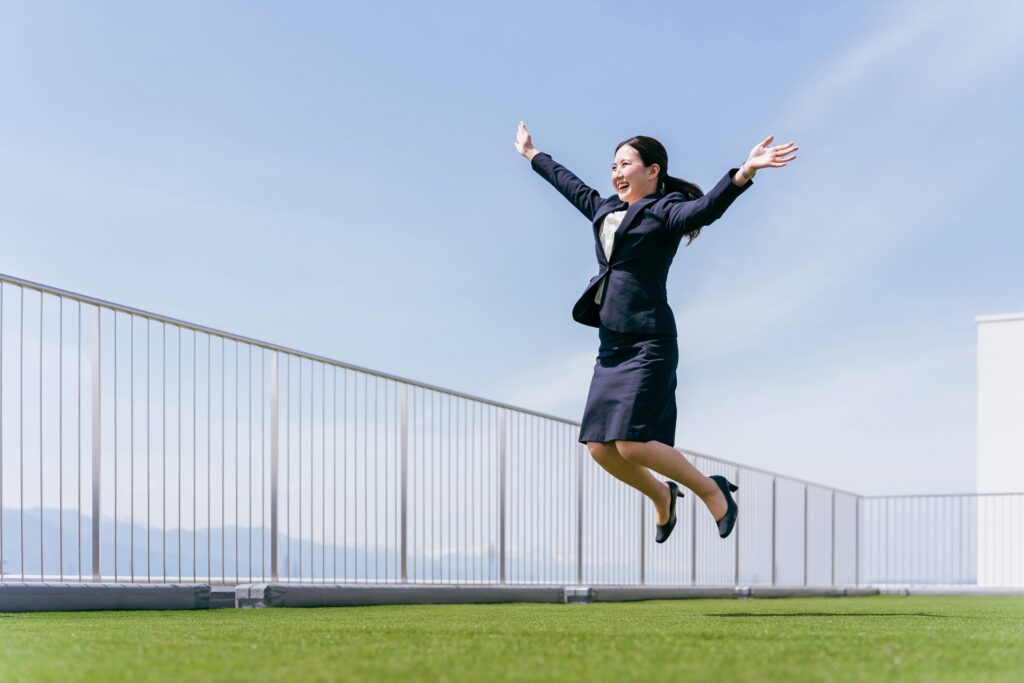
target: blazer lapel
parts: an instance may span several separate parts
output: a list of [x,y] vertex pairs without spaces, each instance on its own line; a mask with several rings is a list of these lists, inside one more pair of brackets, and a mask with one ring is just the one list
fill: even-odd
[[626,203],[616,199],[615,201],[606,201],[598,210],[592,223],[595,238],[599,240],[600,234],[600,227],[605,217],[610,213],[628,208]]
[[611,254],[612,259],[618,250],[624,235],[642,212],[645,208],[659,199],[661,195],[655,194],[643,198],[630,205],[621,223],[616,231]]

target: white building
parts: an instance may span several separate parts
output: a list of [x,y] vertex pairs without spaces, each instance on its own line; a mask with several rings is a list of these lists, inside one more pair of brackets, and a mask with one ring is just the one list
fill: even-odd
[[[1024,314],[977,316],[978,340],[977,486],[980,494],[1024,492]],[[1020,555],[1024,530],[1024,496],[982,496],[978,498],[977,514],[978,526],[978,586],[1006,586],[1021,578],[1009,575],[1020,570]]]

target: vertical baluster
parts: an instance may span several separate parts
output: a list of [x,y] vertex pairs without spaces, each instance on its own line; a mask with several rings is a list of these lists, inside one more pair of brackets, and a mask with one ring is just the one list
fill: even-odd
[[213,372],[212,355],[212,336],[207,334],[208,347],[207,352],[207,382],[208,386],[207,407],[207,515],[207,554],[208,564],[207,581],[212,583],[212,535],[213,531],[212,516],[212,396],[212,376]]
[[401,471],[400,475],[401,487],[401,498],[400,503],[401,509],[400,532],[401,554],[401,583],[408,583],[408,555],[407,551],[408,537],[407,525],[408,467],[408,385],[402,383],[401,388]]
[[77,555],[78,578],[80,582],[82,578],[82,503],[81,498],[82,488],[82,395],[82,306],[79,300],[77,308],[77,408],[77,424],[76,449],[77,463],[76,467],[77,479]]
[[178,558],[178,567],[177,580],[182,581],[182,549],[181,544],[182,528],[182,452],[181,448],[182,422],[182,397],[181,393],[182,375],[182,354],[181,349],[182,331],[181,327],[177,325],[178,336],[177,343],[178,357],[177,368],[178,372],[177,385],[177,412],[176,416],[177,424],[177,447],[178,469],[178,525],[177,536],[178,546],[177,550]]
[[235,386],[235,402],[233,418],[235,429],[233,449],[234,453],[234,463],[233,476],[235,484],[234,498],[235,502],[235,510],[234,517],[235,525],[234,540],[235,544],[234,553],[234,579],[237,584],[239,573],[239,532],[240,504],[239,500],[240,494],[239,481],[240,477],[239,462],[239,424],[240,420],[239,413],[239,355],[240,343],[236,340],[234,346],[235,368],[234,374]]
[[772,478],[771,511],[771,585],[777,585],[777,479],[774,475]]
[[248,411],[247,428],[247,445],[248,449],[247,464],[248,508],[247,524],[248,528],[247,559],[248,581],[252,583],[253,569],[253,529],[254,525],[253,514],[253,499],[254,495],[253,474],[253,427],[252,412],[253,396],[252,354],[253,349],[252,345],[248,344],[247,396],[247,407]]
[[113,319],[113,507],[114,511],[113,542],[114,582],[118,581],[119,574],[118,565],[118,552],[119,548],[118,539],[118,502],[119,454],[118,445],[119,441],[118,426],[118,361],[117,344],[118,340],[117,327],[117,312],[115,309],[112,313]]
[[101,444],[100,421],[101,417],[100,392],[100,345],[101,341],[100,328],[100,318],[101,310],[97,306],[93,324],[92,367],[92,581],[97,582],[101,581],[100,566],[100,490]]
[[221,336],[221,390],[220,394],[221,416],[221,423],[220,427],[221,443],[220,451],[221,461],[221,530],[220,534],[221,542],[221,555],[220,559],[221,573],[221,584],[226,583],[226,370],[227,366],[226,353],[226,338]]
[[503,584],[507,582],[507,550],[506,531],[507,509],[507,487],[508,483],[507,468],[507,423],[508,413],[507,409],[500,409],[498,426],[499,468],[499,505],[498,524],[499,546],[499,582]]
[[[736,522],[733,532],[735,536],[734,543],[734,586],[738,586],[740,577],[740,541],[741,525]],[[741,478],[741,471],[737,466],[735,474],[736,480],[735,484],[738,488]]]
[[[43,472],[44,453],[43,444],[43,395],[44,391],[43,380],[43,328],[44,306],[44,294],[40,290],[39,331],[39,462],[40,524],[40,580],[45,581],[44,549],[45,545],[44,539],[45,519],[44,513],[43,486],[44,479]],[[115,342],[116,340],[116,326],[115,328]]]
[[809,488],[806,483],[804,486],[804,496],[803,501],[804,505],[803,518],[803,585],[808,586],[808,549],[809,521],[808,517],[809,505]]
[[835,517],[836,513],[835,498],[835,492],[833,489],[831,492],[831,573],[831,585],[835,587],[836,583],[835,555],[836,551],[835,537],[836,531],[836,522]]
[[193,405],[192,426],[193,483],[192,487],[193,507],[193,530],[192,537],[193,541],[192,556],[193,582],[197,582],[197,538],[199,528],[197,514],[198,507],[197,498],[197,382],[197,332],[193,329],[193,394],[192,401]]
[[[24,429],[24,374],[25,370],[24,355],[24,287],[21,287],[20,292],[19,352],[19,573],[21,580],[25,581],[24,558],[24,443],[25,438]],[[94,519],[98,517],[94,503]],[[94,365],[94,376],[99,374]],[[96,456],[94,447],[94,471]],[[94,385],[98,385],[98,381],[94,379]],[[94,422],[96,412],[94,408]],[[99,335],[94,334],[94,338]]]
[[855,525],[854,534],[855,538],[854,553],[854,586],[860,586],[860,560],[861,554],[860,550],[861,546],[860,521],[862,496],[857,496],[855,500],[855,514],[854,519]]
[[129,474],[130,542],[130,549],[129,568],[131,581],[135,582],[135,568],[134,561],[135,557],[134,546],[134,491],[135,487],[134,476],[135,452],[134,447],[135,443],[134,436],[134,409],[135,405],[134,396],[135,373],[134,358],[134,315],[129,315],[129,363],[130,367],[129,376],[129,435],[130,439],[129,448],[129,457],[130,461]]
[[326,583],[326,550],[327,546],[326,523],[326,510],[327,506],[326,495],[326,372],[326,364],[321,361],[321,470],[321,510],[322,514],[321,535],[321,554],[322,564],[321,581]]
[[338,478],[337,474],[338,464],[337,437],[337,402],[338,398],[337,385],[338,369],[332,366],[332,387],[333,395],[332,408],[333,412],[332,429],[332,472],[333,476],[332,497],[332,573],[334,581],[338,581],[337,562],[337,510]]
[[271,432],[271,482],[270,495],[271,509],[270,522],[271,526],[270,542],[271,580],[275,582],[279,581],[278,553],[279,515],[278,476],[279,444],[279,387],[278,354],[275,350],[271,355],[271,422],[270,426]]
[[[59,491],[59,579],[62,583],[64,579],[64,572],[63,551],[64,547],[63,536],[63,400],[64,391],[63,380],[63,353],[64,345],[63,324],[64,320],[63,307],[63,297],[59,297],[59,331],[58,388],[58,414],[59,418],[58,435]],[[2,421],[2,399],[0,399],[0,421]],[[0,442],[2,442],[2,427],[0,427]],[[0,304],[0,318],[2,318],[2,304]],[[2,457],[0,457],[0,471],[2,471]],[[2,488],[2,474],[0,474],[0,488]],[[2,565],[2,551],[0,551],[0,565]],[[0,348],[2,348],[2,335],[0,335]],[[2,394],[2,381],[0,381],[0,394]],[[2,518],[0,518],[0,526],[2,526]],[[2,501],[0,501],[0,508],[2,508]],[[2,547],[2,540],[0,540],[0,547]],[[2,569],[0,569],[0,576],[2,576]]]
[[161,518],[162,534],[162,580],[166,582],[167,572],[167,480],[166,474],[167,468],[167,373],[166,369],[167,359],[166,347],[167,339],[167,323],[161,323],[161,339],[162,375],[161,386],[162,398],[161,402],[162,418],[161,435],[162,439],[161,458],[161,494],[162,514]]
[[150,535],[151,527],[151,422],[151,380],[150,376],[151,364],[151,322],[147,317],[146,322],[146,554],[147,582],[151,581],[151,539]]
[[4,547],[4,503],[3,492],[4,488],[3,469],[3,414],[3,386],[3,369],[4,349],[3,340],[4,318],[4,283],[0,280],[0,581],[4,580],[5,570]]

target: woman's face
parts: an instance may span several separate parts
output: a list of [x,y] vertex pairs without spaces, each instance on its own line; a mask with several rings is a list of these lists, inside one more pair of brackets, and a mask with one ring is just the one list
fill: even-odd
[[612,184],[621,200],[630,204],[643,197],[653,193],[657,190],[657,180],[660,169],[657,163],[645,167],[637,151],[631,145],[623,145],[616,152],[611,168],[611,176]]

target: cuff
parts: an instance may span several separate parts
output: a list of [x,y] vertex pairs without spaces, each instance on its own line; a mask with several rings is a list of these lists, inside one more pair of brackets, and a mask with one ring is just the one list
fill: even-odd
[[740,186],[735,185],[732,181],[733,177],[740,171],[740,167],[736,167],[729,170],[726,175],[728,179],[729,183],[736,192],[741,193],[747,190],[750,186],[754,184],[754,179],[750,178],[744,185]]

